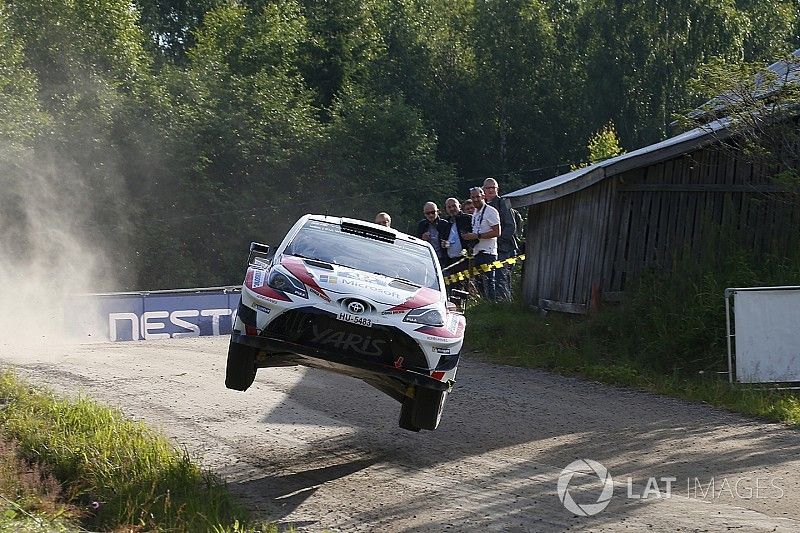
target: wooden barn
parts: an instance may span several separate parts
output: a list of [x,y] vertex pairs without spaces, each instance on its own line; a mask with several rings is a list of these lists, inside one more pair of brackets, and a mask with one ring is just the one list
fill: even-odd
[[505,195],[518,210],[527,206],[528,216],[523,289],[525,303],[537,308],[582,314],[602,300],[613,301],[620,299],[629,279],[648,267],[667,268],[687,254],[699,258],[706,252],[709,235],[721,225],[734,229],[743,246],[762,252],[781,252],[789,246],[787,227],[795,227],[800,217],[790,203],[780,200],[779,189],[770,183],[768,170],[738,158],[735,151],[726,149],[726,120],[719,120],[700,128],[686,132],[658,143],[551,179]]

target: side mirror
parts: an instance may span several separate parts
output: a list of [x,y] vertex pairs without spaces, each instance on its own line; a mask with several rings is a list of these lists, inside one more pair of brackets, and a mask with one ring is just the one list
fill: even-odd
[[270,266],[274,254],[270,254],[270,246],[266,244],[255,242],[251,242],[249,252],[248,261],[248,265],[267,267]]

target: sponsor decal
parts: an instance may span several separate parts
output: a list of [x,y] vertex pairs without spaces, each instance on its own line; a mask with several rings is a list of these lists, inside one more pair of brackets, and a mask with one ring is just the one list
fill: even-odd
[[434,347],[433,350],[436,353],[449,355],[451,352],[452,351],[448,348],[444,348]]
[[[221,335],[220,318],[234,315],[234,310],[226,308],[220,309],[182,309],[171,311],[162,310],[156,311],[146,311],[140,315],[130,312],[109,313],[108,317],[109,331],[109,341],[123,340],[117,331],[122,328],[129,329],[133,340],[151,340],[201,336],[200,325],[211,325],[211,335]],[[230,331],[226,326],[226,334]]]
[[354,333],[347,333],[330,329],[319,330],[315,323],[312,327],[312,337],[311,342],[319,346],[328,347],[343,351],[350,350],[365,356],[381,356],[386,340],[381,339],[373,339],[372,337],[359,335]]
[[357,279],[347,278],[340,275],[341,279],[339,281],[341,285],[345,285],[376,292],[390,297],[394,299],[399,299],[402,297],[399,292],[382,285],[372,283]]
[[330,298],[320,289],[318,290],[313,287],[307,287],[315,294],[324,300],[330,302]]
[[344,271],[339,273],[339,277],[346,278],[366,282],[375,285],[385,286],[388,285],[389,281],[366,273],[360,272],[350,272]]
[[253,280],[252,285],[253,289],[262,287],[264,284],[266,276],[266,271],[259,269],[255,269],[253,273]]
[[271,311],[271,309],[264,306],[258,304],[254,304],[255,309],[262,312],[266,314],[269,314]]
[[334,275],[320,275],[319,278],[320,278],[320,282],[325,283],[335,284],[337,281],[337,277]]
[[456,331],[458,327],[458,316],[457,316],[453,314],[449,314],[449,316],[445,328],[452,333],[456,333]]

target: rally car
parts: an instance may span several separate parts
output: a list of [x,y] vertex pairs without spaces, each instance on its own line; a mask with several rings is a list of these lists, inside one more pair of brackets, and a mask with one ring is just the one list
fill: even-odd
[[299,365],[329,370],[359,378],[401,402],[400,427],[413,431],[437,429],[445,400],[454,383],[466,324],[465,318],[447,298],[441,270],[432,247],[426,242],[390,228],[359,220],[306,214],[296,223],[273,253],[266,244],[252,243],[240,303],[232,331],[226,370],[226,387],[244,392],[253,383],[258,368]]

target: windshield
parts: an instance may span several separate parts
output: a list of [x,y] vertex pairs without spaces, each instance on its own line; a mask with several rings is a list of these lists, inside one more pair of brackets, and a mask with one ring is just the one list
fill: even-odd
[[392,243],[343,232],[338,224],[313,220],[309,220],[299,231],[289,245],[285,248],[284,253],[337,265],[348,267],[397,279],[403,279],[420,286],[440,290],[438,277],[433,257],[427,246],[398,239]]

